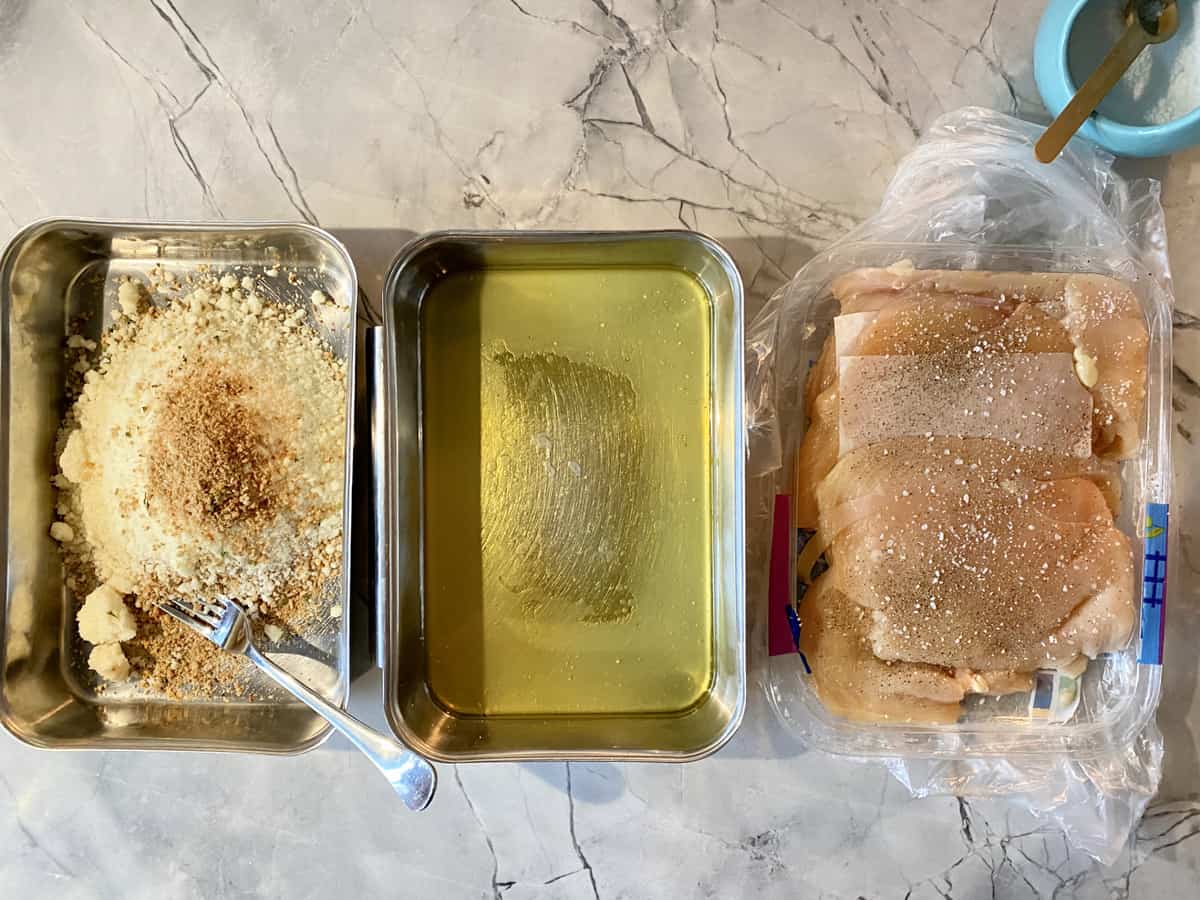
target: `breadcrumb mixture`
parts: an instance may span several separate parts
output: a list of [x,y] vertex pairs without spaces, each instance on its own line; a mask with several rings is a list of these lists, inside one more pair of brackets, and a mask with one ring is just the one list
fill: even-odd
[[107,680],[135,679],[144,689],[169,696],[245,696],[246,660],[220,651],[157,609],[156,599],[225,596],[239,600],[274,638],[330,613],[321,599],[342,568],[346,370],[305,320],[306,308],[282,305],[257,293],[253,277],[200,271],[184,279],[124,280],[117,286],[114,320],[99,346],[73,335],[67,342],[79,379],[59,436],[59,519],[50,532],[62,544],[73,594],[87,597],[77,616],[81,638],[93,645],[88,664]]

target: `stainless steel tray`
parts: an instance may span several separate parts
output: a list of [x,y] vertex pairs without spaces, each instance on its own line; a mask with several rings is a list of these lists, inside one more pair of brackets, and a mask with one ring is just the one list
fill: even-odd
[[[440,761],[527,759],[638,759],[685,761],[712,753],[736,731],[745,703],[742,285],[735,266],[722,248],[703,236],[685,232],[549,233],[454,233],[429,234],[406,246],[392,266],[383,294],[384,328],[372,336],[378,347],[372,431],[375,457],[375,502],[378,518],[379,614],[386,715],[397,734],[417,750]],[[708,510],[705,585],[712,609],[699,609],[692,617],[710,624],[711,665],[694,701],[678,708],[589,709],[495,713],[450,699],[431,677],[430,625],[449,613],[430,604],[491,602],[484,585],[472,596],[448,597],[444,586],[430,590],[430,560],[442,552],[438,572],[446,573],[445,549],[430,542],[445,539],[446,502],[435,503],[443,530],[430,529],[430,443],[432,405],[425,372],[430,339],[424,314],[438,305],[439,287],[450,277],[506,271],[571,270],[602,281],[613,271],[642,268],[669,271],[693,283],[707,299],[706,419],[705,423]],[[485,512],[464,516],[464,566],[476,566]],[[679,586],[661,582],[642,597],[648,607]],[[489,662],[469,662],[487,690],[497,654]],[[673,535],[633,531],[646,544],[663,546]],[[471,366],[471,342],[480,347],[481,333],[466,334],[462,361]],[[556,302],[579,305],[580,297],[566,290],[552,293]],[[471,470],[470,446],[450,440],[464,455],[464,471]],[[594,324],[598,328],[620,326],[616,318]],[[613,312],[637,310],[636,299]],[[458,646],[470,658],[470,641]],[[483,307],[480,318],[497,315]],[[594,421],[596,431],[610,423]],[[435,411],[444,423],[445,408]]]
[[349,565],[355,345],[354,326],[358,290],[354,268],[343,246],[321,229],[297,224],[156,224],[57,219],[33,224],[14,237],[0,261],[0,489],[0,530],[7,550],[0,564],[6,600],[0,613],[0,723],[21,741],[40,747],[234,750],[281,754],[300,752],[318,745],[331,728],[308,709],[278,694],[256,702],[182,702],[151,696],[115,700],[96,693],[85,672],[73,622],[74,599],[67,594],[57,549],[47,533],[56,507],[52,485],[55,435],[65,408],[65,356],[62,349],[70,320],[89,312],[97,332],[116,276],[146,271],[156,264],[179,275],[203,263],[244,268],[251,273],[279,265],[296,274],[293,284],[280,278],[282,300],[305,304],[315,287],[347,298],[352,306],[346,328],[333,332],[310,311],[310,320],[348,365],[343,571],[338,589],[344,614],[319,633],[302,635],[308,647],[289,648],[277,657],[284,666],[301,654],[321,661],[329,697],[343,703],[349,688]]

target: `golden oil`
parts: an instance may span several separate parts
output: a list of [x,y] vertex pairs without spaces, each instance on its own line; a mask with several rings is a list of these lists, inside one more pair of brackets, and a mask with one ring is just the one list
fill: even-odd
[[424,605],[428,683],[438,702],[457,715],[657,714],[686,710],[704,698],[713,678],[710,423],[711,303],[702,285],[685,272],[662,268],[504,269],[450,274],[434,285],[422,302],[421,328],[425,534]]

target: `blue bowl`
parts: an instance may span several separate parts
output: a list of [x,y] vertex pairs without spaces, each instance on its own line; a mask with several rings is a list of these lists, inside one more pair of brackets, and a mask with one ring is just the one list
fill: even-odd
[[[1070,73],[1068,48],[1071,34],[1080,11],[1090,2],[1117,4],[1118,0],[1051,0],[1040,22],[1035,41],[1034,56],[1035,81],[1044,104],[1054,116],[1064,108],[1076,91],[1076,85]],[[1130,125],[1115,121],[1095,112],[1082,126],[1079,133],[1118,156],[1147,157],[1164,156],[1200,143],[1200,107],[1182,117],[1163,124],[1145,125]]]

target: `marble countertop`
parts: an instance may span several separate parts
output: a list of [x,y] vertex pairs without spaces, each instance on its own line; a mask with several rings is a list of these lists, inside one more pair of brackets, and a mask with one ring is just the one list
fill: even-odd
[[[968,103],[1039,116],[1029,59],[1040,3],[925,0],[795,3],[777,0],[458,0],[442,3],[319,0],[254,3],[153,0],[143,3],[2,1],[0,24],[0,240],[31,220],[50,215],[175,219],[272,218],[318,222],[348,240],[368,294],[377,296],[385,267],[406,234],[437,228],[697,228],[729,246],[745,276],[752,309],[820,246],[872,211],[896,163],[934,116]],[[753,681],[745,725],[715,757],[690,765],[555,764],[443,766],[435,805],[420,817],[405,812],[368,764],[338,739],[303,757],[283,759],[203,754],[45,753],[0,736],[0,896],[75,898],[395,897],[612,898],[758,897],[762,898],[1194,897],[1200,874],[1200,697],[1196,692],[1200,553],[1195,513],[1200,415],[1200,259],[1188,245],[1200,237],[1200,152],[1133,167],[1163,178],[1178,299],[1175,382],[1178,557],[1174,562],[1160,725],[1167,745],[1161,790],[1128,850],[1109,868],[1070,848],[1061,833],[995,801],[913,800],[884,770],[807,752],[779,724]],[[378,672],[355,683],[353,709],[381,725]]]

